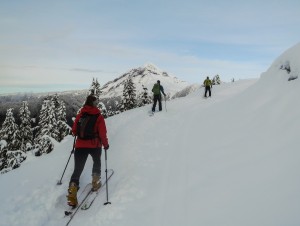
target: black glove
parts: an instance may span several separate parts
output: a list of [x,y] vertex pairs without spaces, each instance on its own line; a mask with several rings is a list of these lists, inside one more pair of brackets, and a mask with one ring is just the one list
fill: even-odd
[[105,148],[104,146],[104,150],[107,151],[109,149],[109,145],[108,144]]

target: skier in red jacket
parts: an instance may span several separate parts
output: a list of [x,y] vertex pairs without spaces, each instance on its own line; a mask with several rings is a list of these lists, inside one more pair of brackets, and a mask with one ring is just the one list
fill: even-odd
[[[84,168],[88,155],[92,155],[91,156],[93,160],[92,177],[92,190],[97,191],[101,186],[100,178],[101,174],[101,160],[102,146],[104,147],[105,151],[109,149],[106,126],[105,123],[104,118],[101,114],[101,111],[97,107],[98,101],[96,97],[92,95],[89,95],[86,100],[84,106],[80,111],[75,120],[72,129],[73,136],[77,136],[74,155],[75,165],[73,173],[70,180],[68,192],[68,205],[76,207],[78,203],[77,198],[77,192],[79,188],[79,182],[80,176]],[[92,117],[96,117],[94,122],[93,129],[94,138],[86,139],[80,138],[80,135],[78,135],[78,123],[81,118],[85,114],[92,115]]]

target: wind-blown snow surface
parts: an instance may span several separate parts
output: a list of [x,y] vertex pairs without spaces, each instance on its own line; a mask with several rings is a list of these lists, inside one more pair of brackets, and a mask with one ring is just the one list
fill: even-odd
[[[299,147],[300,109],[299,105],[300,91],[300,79],[288,82],[284,71],[271,68],[258,80],[249,80],[215,86],[212,91],[213,98],[203,99],[203,88],[186,97],[167,102],[167,108],[150,118],[147,113],[151,106],[131,110],[106,120],[109,133],[110,148],[108,152],[108,167],[115,169],[115,174],[109,182],[109,195],[112,205],[103,206],[106,199],[104,191],[88,211],[80,211],[70,225],[79,226],[83,225],[162,226],[254,226],[267,226],[300,225],[300,154]],[[65,198],[69,179],[73,169],[73,160],[69,165],[61,186],[56,186],[70,154],[73,138],[68,136],[62,143],[56,145],[53,153],[37,158],[31,157],[18,169],[0,176],[1,191],[0,196],[0,225],[38,225],[53,226],[64,225],[67,220],[64,215]],[[82,187],[91,180],[91,160],[90,158],[80,180]],[[102,169],[106,166],[102,157]]]

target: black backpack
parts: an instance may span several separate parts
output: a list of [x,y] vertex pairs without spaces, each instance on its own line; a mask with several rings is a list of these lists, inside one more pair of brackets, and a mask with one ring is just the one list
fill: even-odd
[[85,140],[94,139],[97,137],[98,137],[98,133],[94,131],[94,128],[97,120],[100,114],[93,114],[83,113],[79,120],[78,119],[77,128],[77,135],[79,139]]

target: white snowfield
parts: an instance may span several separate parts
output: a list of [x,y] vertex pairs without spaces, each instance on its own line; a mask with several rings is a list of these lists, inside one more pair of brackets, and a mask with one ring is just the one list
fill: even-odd
[[[279,58],[258,80],[244,80],[212,87],[212,98],[203,99],[203,87],[186,97],[167,102],[167,111],[163,102],[163,111],[149,117],[147,112],[151,109],[150,105],[123,113],[106,120],[110,147],[108,151],[108,168],[113,168],[115,173],[109,182],[109,200],[113,204],[105,206],[106,197],[104,191],[88,211],[79,211],[70,225],[79,226],[202,226],[293,226],[300,225],[300,155],[299,143],[300,113],[300,79],[289,81],[287,72],[278,68],[281,60],[290,60],[292,72],[300,69],[300,46],[296,45],[299,54],[284,54],[284,59]],[[0,176],[1,191],[0,196],[0,225],[7,226],[19,225],[42,226],[63,226],[67,221],[64,215],[68,182],[73,170],[73,159],[71,160],[61,186],[55,185],[60,178],[71,151],[74,138],[70,136],[60,143],[56,144],[54,151],[50,154],[37,158],[30,155],[20,168]],[[81,187],[90,182],[92,162],[90,157],[81,178]],[[105,162],[102,154],[102,172],[104,176]]]

